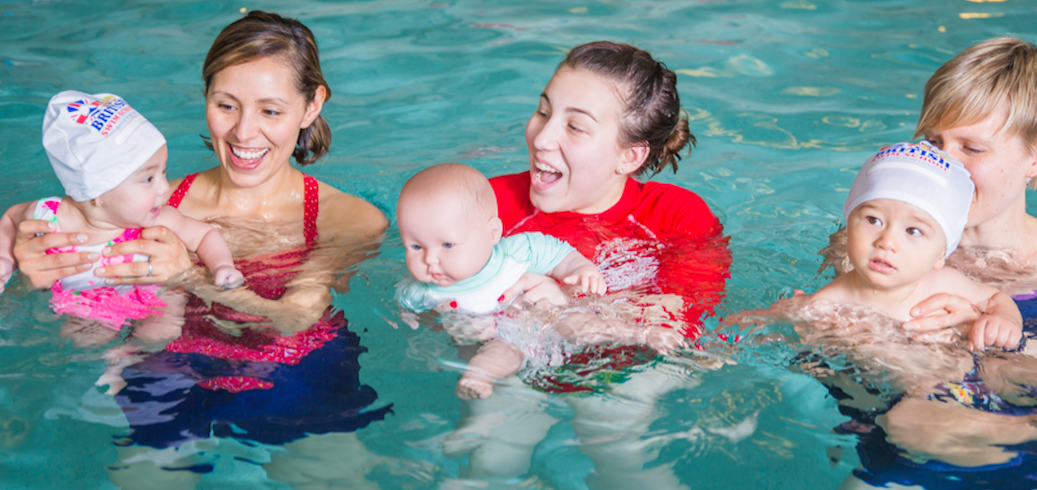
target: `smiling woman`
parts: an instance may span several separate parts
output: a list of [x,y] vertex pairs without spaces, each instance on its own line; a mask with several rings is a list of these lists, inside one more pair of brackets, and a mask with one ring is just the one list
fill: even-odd
[[[389,407],[364,410],[378,397],[372,388],[360,384],[357,358],[363,350],[342,314],[330,309],[332,285],[344,293],[348,288],[346,268],[366,257],[379,243],[388,221],[376,207],[307,176],[290,164],[292,156],[301,166],[315,161],[327,153],[331,132],[319,114],[330,93],[323,78],[312,32],[298,21],[255,10],[224,29],[213,43],[203,68],[210,143],[221,165],[178,181],[165,209],[195,218],[219,220],[245,278],[245,287],[227,291],[188,282],[192,292],[170,300],[170,310],[139,325],[127,344],[111,351],[114,367],[105,378],[131,425],[133,445],[119,449],[123,464],[113,467],[111,478],[122,488],[138,487],[156,476],[196,481],[206,467],[194,465],[188,454],[179,453],[174,464],[194,471],[164,472],[140,456],[154,448],[177,448],[190,441],[224,436],[287,447],[288,452],[276,456],[266,469],[271,478],[298,482],[288,462],[307,446],[332,439],[359,446],[351,432],[385,416]],[[162,280],[182,272],[191,263],[175,238],[164,243],[142,240],[119,245],[139,248],[112,252],[145,252],[160,269],[155,279],[125,268],[109,271],[127,282]],[[30,238],[23,229],[25,240],[36,244],[22,249],[21,265],[34,263],[32,253],[49,240],[75,240],[68,236]],[[30,267],[33,284],[45,285],[50,276],[63,274]],[[148,345],[150,354],[137,356],[137,342],[162,341],[165,346]]]

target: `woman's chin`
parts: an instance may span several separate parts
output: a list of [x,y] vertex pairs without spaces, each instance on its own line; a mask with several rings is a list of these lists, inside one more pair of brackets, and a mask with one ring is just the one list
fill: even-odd
[[530,201],[535,208],[541,212],[546,213],[553,213],[562,211],[566,211],[565,204],[562,199],[549,195],[545,195],[534,188],[531,188],[530,195]]

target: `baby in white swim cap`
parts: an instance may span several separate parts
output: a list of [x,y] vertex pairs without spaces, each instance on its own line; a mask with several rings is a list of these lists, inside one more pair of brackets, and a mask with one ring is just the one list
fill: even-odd
[[[56,232],[88,234],[90,241],[84,245],[47,252],[100,251],[115,243],[136,239],[143,228],[161,225],[173,231],[190,251],[195,252],[214,274],[216,285],[229,289],[242,285],[243,275],[235,269],[228,244],[211,225],[184,216],[165,203],[169,193],[169,186],[165,176],[167,151],[165,139],[157,129],[120,97],[110,94],[91,94],[64,90],[49,101],[43,125],[43,144],[57,176],[64,188],[67,197],[51,197],[11,206],[0,220],[0,289],[14,271],[13,247],[19,222],[29,219],[51,220]],[[115,331],[129,319],[146,317],[164,303],[156,297],[158,286],[106,286],[92,269],[60,280],[53,288],[52,305],[57,312],[98,320]],[[147,256],[105,257],[94,268],[123,262],[150,260]]]
[[966,298],[981,314],[969,329],[970,333],[1005,327],[1021,331],[1022,321],[1018,308],[1009,296],[992,287],[974,282],[956,270],[944,267],[945,259],[956,249],[966,224],[974,188],[968,170],[960,163],[927,142],[901,143],[884,148],[864,164],[854,181],[844,208],[844,217],[848,235],[847,250],[853,269],[811,295],[812,299],[873,306],[901,322],[912,320],[911,308],[935,294],[946,293]]

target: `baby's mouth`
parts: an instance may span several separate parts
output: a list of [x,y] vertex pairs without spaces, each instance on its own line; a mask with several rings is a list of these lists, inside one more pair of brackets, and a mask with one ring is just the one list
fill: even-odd
[[869,262],[869,266],[874,270],[882,272],[887,272],[892,271],[897,269],[889,263],[883,260],[879,259],[873,259]]
[[535,167],[537,170],[534,177],[538,182],[545,184],[550,184],[555,182],[561,178],[563,174],[551,167],[535,161]]

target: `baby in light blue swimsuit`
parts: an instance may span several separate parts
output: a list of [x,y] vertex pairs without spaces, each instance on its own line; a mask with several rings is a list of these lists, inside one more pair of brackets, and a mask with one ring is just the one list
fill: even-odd
[[[474,168],[458,164],[442,164],[423,170],[410,179],[401,190],[397,208],[397,219],[406,253],[407,267],[413,278],[401,282],[397,288],[397,299],[404,308],[418,312],[427,311],[441,304],[464,313],[483,315],[500,311],[519,293],[532,290],[550,277],[568,284],[578,284],[582,292],[603,295],[607,288],[603,276],[593,263],[565,242],[539,233],[518,234],[502,239],[503,230],[493,190],[486,178]],[[486,343],[469,362],[469,369],[458,383],[456,392],[462,399],[487,398],[492,392],[494,381],[518,372],[525,359],[523,351],[499,338]],[[556,304],[566,304],[567,298],[556,293],[545,298]],[[484,332],[483,339],[494,338],[495,332]]]

